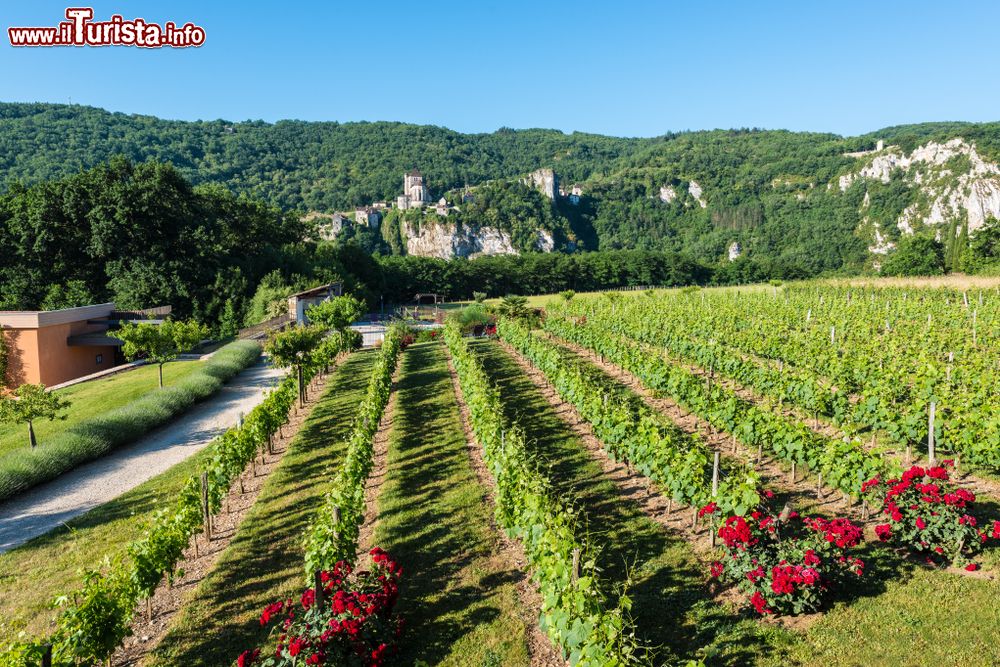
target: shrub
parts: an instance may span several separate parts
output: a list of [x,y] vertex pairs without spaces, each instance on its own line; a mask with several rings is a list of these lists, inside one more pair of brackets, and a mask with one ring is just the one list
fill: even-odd
[[[746,517],[729,516],[717,532],[724,542],[725,558],[711,564],[711,575],[736,587],[745,594],[748,603],[760,614],[798,614],[818,610],[828,591],[849,576],[861,577],[865,563],[860,559],[849,556],[849,550],[859,544],[862,538],[862,529],[846,519],[805,518],[787,508],[777,516],[763,505]],[[717,510],[711,502],[699,513],[710,514]]]
[[260,354],[260,345],[250,341],[237,341],[222,348],[204,363],[203,367],[177,383],[146,395],[122,407],[73,425],[33,450],[23,449],[14,451],[0,458],[0,501],[58,476],[86,462],[97,458],[138,438],[187,410],[196,403],[216,393],[224,383],[257,360]]
[[[927,562],[955,564],[974,571],[978,566],[969,559],[988,538],[988,531],[978,529],[978,519],[972,514],[976,498],[973,493],[952,483],[947,469],[952,463],[946,460],[945,465],[926,468],[913,466],[902,474],[900,478],[883,480],[877,477],[865,482],[862,488],[867,498],[889,521],[876,526],[875,531],[881,541],[901,546],[913,553],[926,554]],[[992,526],[992,537],[1000,536],[1000,521]]]
[[371,570],[352,572],[352,567],[344,561],[338,561],[331,570],[320,572],[323,591],[323,604],[316,604],[316,588],[307,588],[297,601],[291,600],[275,602],[264,609],[260,618],[261,626],[272,626],[271,635],[278,633],[276,650],[261,661],[259,648],[246,651],[237,658],[237,666],[283,667],[303,664],[374,667],[385,664],[386,659],[395,652],[395,645],[402,631],[402,622],[393,612],[399,593],[399,585],[402,569],[382,549],[376,548],[370,552],[373,562]]

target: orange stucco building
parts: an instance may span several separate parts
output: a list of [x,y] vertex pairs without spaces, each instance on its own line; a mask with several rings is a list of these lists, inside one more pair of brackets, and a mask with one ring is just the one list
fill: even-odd
[[111,368],[121,361],[118,347],[119,341],[108,338],[107,333],[115,304],[108,303],[53,311],[0,311],[0,329],[7,352],[7,371],[4,380],[10,387],[26,383],[54,385]]

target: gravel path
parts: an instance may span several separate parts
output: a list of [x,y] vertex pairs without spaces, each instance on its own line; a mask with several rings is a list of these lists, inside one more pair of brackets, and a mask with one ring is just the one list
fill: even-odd
[[99,505],[109,501],[179,463],[203,448],[217,435],[236,423],[240,413],[246,413],[263,400],[264,391],[277,383],[283,373],[262,361],[246,370],[231,380],[215,395],[200,403],[168,425],[158,429],[136,442],[95,461],[83,465],[49,482],[36,487],[19,496],[0,504],[0,553],[7,551]]

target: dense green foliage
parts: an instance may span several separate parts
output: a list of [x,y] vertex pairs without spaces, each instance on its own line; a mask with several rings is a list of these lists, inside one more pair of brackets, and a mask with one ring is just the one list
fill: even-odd
[[[370,303],[408,300],[417,284],[457,297],[479,290],[493,295],[639,284],[735,283],[862,271],[873,266],[867,248],[876,223],[888,243],[900,241],[894,221],[906,207],[927,202],[911,181],[894,173],[888,183],[861,179],[841,193],[836,179],[861,165],[846,152],[872,149],[879,138],[908,151],[923,143],[962,136],[988,160],[1000,157],[998,124],[935,123],[891,128],[860,137],[743,129],[671,134],[649,139],[627,139],[549,130],[509,130],[470,136],[441,128],[397,123],[179,122],[66,105],[0,104],[0,237],[0,309],[55,308],[112,300],[122,309],[170,303],[181,317],[193,316],[224,334],[277,315],[283,296],[324,281],[340,280]],[[435,223],[473,230],[489,225],[507,234],[514,248],[526,253],[551,243],[556,251],[640,250],[666,254],[599,257],[575,265],[561,257],[541,266],[506,258],[480,264],[456,262],[443,280],[422,263],[376,263],[370,255],[406,255],[405,228],[414,231]],[[419,166],[434,200],[443,195],[453,207],[445,219],[425,210],[388,211],[379,228],[350,224],[335,243],[315,243],[315,223],[302,222],[303,211],[339,212],[399,195],[402,173]],[[976,239],[952,220],[941,270],[989,270],[988,243],[967,254]],[[553,202],[517,179],[541,166],[555,169],[565,190],[579,182],[584,192],[577,205],[563,197]],[[725,256],[735,242],[743,255],[730,263]],[[627,271],[612,266],[624,260],[631,265]]]
[[437,127],[388,122],[354,123],[283,121],[273,124],[256,121],[233,123],[221,120],[202,122],[167,121],[152,117],[114,113],[90,107],[46,104],[0,104],[0,182],[16,179],[31,182],[61,178],[122,154],[135,161],[169,161],[196,183],[223,183],[236,191],[256,194],[283,208],[335,210],[396,197],[401,187],[401,175],[407,170],[419,166],[436,197],[445,190],[500,177],[515,177],[547,163],[557,163],[565,179],[582,180],[607,163],[653,140],[633,140],[543,129],[516,131],[504,128],[490,134],[467,135]]
[[5,499],[74,468],[82,463],[99,457],[114,449],[134,440],[182,413],[195,403],[213,394],[228,380],[257,360],[260,354],[260,345],[247,341],[238,341],[218,350],[201,368],[166,388],[146,395],[122,407],[74,424],[63,432],[54,436],[35,449],[24,448],[7,453],[0,457],[0,500]]
[[201,321],[217,321],[230,300],[239,304],[266,272],[279,265],[281,244],[298,240],[303,233],[296,218],[285,216],[257,201],[237,197],[218,185],[195,188],[173,167],[157,163],[133,164],[117,157],[108,163],[66,178],[29,187],[14,185],[0,201],[0,286],[0,309],[31,309],[46,306],[66,307],[113,300],[119,308],[139,308],[170,303],[181,316],[195,315]]

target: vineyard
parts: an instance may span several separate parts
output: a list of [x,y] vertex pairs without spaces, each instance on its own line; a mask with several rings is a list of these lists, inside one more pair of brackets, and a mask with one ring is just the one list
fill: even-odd
[[499,667],[703,665],[987,665],[1000,663],[1000,582],[1000,294],[994,291],[810,284],[745,289],[679,290],[553,296],[538,311],[504,312],[478,337],[455,316],[441,329],[417,332],[395,323],[375,349],[359,350],[349,336],[303,337],[294,371],[237,425],[177,469],[0,557],[0,665],[239,665],[465,665]]

